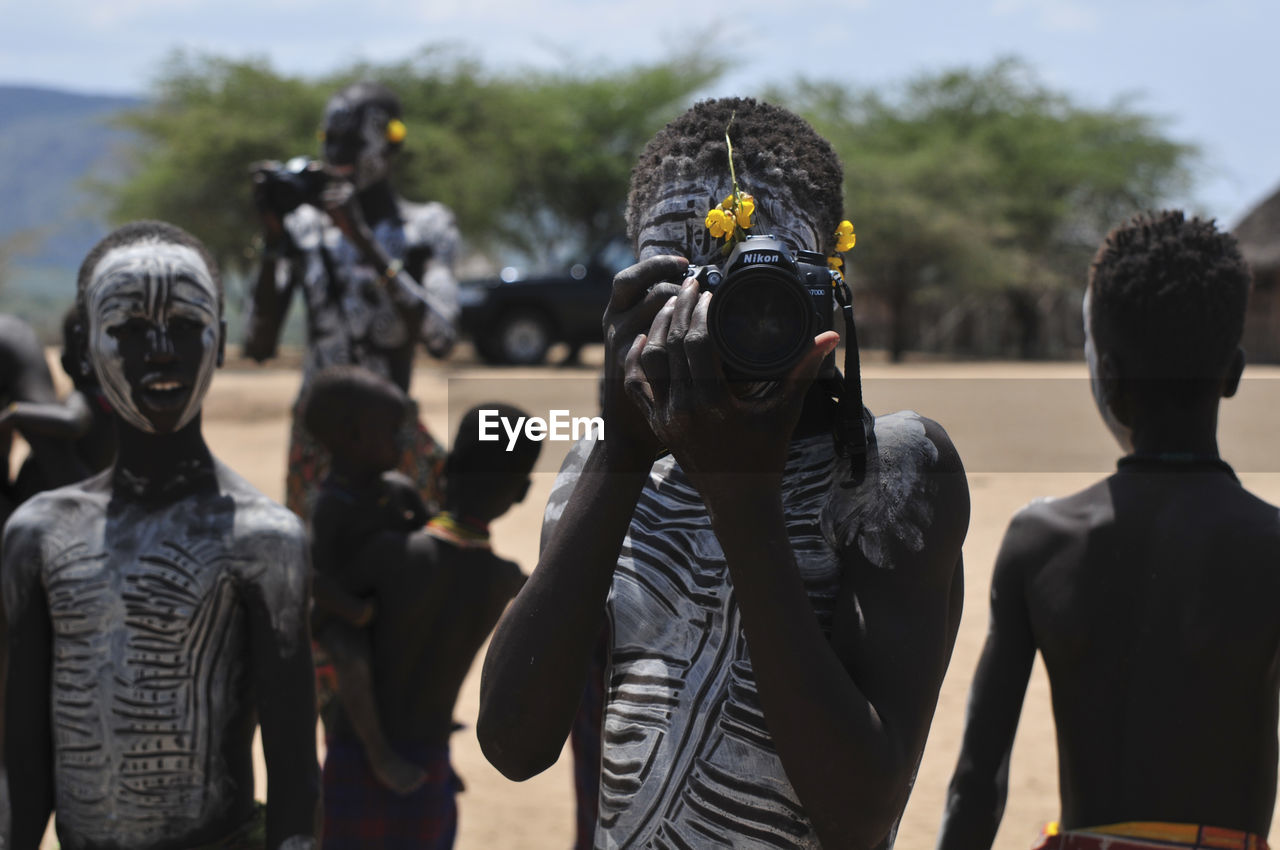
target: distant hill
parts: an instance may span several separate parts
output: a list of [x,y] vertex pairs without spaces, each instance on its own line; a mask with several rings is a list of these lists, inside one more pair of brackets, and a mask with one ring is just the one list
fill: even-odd
[[97,199],[86,188],[86,182],[119,178],[123,168],[122,152],[129,135],[110,121],[124,111],[144,104],[141,98],[84,94],[37,87],[0,85],[0,243],[19,236],[16,254],[8,258],[6,291],[0,294],[0,310],[27,313],[53,298],[61,301],[74,292],[74,272],[86,252],[105,230]]
[[74,266],[101,233],[102,221],[95,213],[93,196],[84,189],[87,180],[109,180],[122,174],[122,150],[128,139],[127,132],[111,125],[112,118],[145,102],[139,98],[79,94],[49,89],[0,85],[0,240],[22,233],[33,236],[29,249],[13,259],[18,266]]

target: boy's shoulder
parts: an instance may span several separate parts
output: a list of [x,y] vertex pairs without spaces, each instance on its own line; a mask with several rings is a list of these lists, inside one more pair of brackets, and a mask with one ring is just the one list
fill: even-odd
[[[1117,472],[1065,497],[1035,499],[1015,513],[1009,525],[1002,549],[1002,559],[1044,562],[1058,552],[1085,544],[1097,535],[1125,535],[1130,527],[1144,534],[1159,533],[1167,540],[1186,534],[1189,539],[1202,540],[1212,538],[1231,541],[1267,560],[1271,555],[1280,560],[1280,510],[1242,487],[1233,477],[1221,473],[1196,475],[1194,487],[1155,486],[1134,494],[1127,487],[1126,473]],[[1175,479],[1167,477],[1156,483],[1173,485]]]
[[215,461],[219,497],[231,499],[235,512],[234,538],[244,544],[241,548],[252,554],[255,546],[284,546],[291,550],[297,547],[305,547],[307,536],[301,520],[289,509],[267,496],[231,468],[219,461]]
[[873,417],[866,411],[863,422],[870,427],[863,479],[853,484],[846,460],[837,457],[831,486],[819,519],[824,538],[838,551],[858,550],[871,565],[887,569],[928,560],[944,571],[952,567],[967,530],[969,514],[968,487],[963,465],[949,436],[940,424],[910,409]]
[[20,541],[31,542],[52,536],[58,536],[69,530],[82,529],[95,518],[105,517],[110,497],[107,471],[86,480],[36,494],[19,505],[11,515],[4,527],[5,548],[18,545]]

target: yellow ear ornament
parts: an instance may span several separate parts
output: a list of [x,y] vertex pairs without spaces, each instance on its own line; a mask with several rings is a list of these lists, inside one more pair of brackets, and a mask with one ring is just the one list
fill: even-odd
[[407,135],[407,127],[400,119],[393,119],[388,122],[386,130],[386,137],[389,142],[396,144],[403,142]]

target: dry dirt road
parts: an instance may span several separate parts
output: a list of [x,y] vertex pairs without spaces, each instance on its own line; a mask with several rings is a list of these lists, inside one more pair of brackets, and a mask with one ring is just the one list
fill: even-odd
[[[971,524],[964,549],[966,589],[962,624],[915,787],[899,835],[898,850],[923,850],[934,845],[947,783],[957,755],[968,686],[985,633],[990,570],[1010,515],[1034,498],[1070,494],[1112,470],[1118,452],[1094,410],[1083,364],[891,364],[864,363],[865,402],[878,413],[908,408],[944,423],[959,450],[969,474],[972,503]],[[455,714],[468,727],[453,737],[455,765],[469,787],[460,800],[460,850],[563,850],[571,844],[573,808],[568,752],[546,773],[524,784],[510,783],[485,762],[474,735],[480,663],[474,664]],[[284,365],[263,368],[234,361],[215,378],[205,409],[206,433],[214,453],[274,498],[282,498],[288,415],[298,382],[297,369]],[[584,368],[485,369],[463,355],[443,364],[423,363],[414,376],[413,391],[429,428],[441,441],[448,441],[461,414],[471,405],[490,400],[508,400],[541,417],[561,408],[578,417],[595,414],[597,349],[587,349]],[[1028,847],[1045,821],[1057,815],[1057,766],[1048,683],[1038,661],[1025,703],[1013,757],[1009,801],[995,847],[1006,850]],[[1236,467],[1246,487],[1280,505],[1280,459],[1270,418],[1280,410],[1280,368],[1251,367],[1237,397],[1224,403],[1220,432],[1221,454]],[[535,565],[542,508],[564,445],[544,442],[544,455],[527,500],[494,525],[495,550],[530,569]]]

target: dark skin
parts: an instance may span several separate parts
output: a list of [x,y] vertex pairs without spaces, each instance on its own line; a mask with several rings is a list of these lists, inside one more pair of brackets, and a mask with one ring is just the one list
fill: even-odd
[[[5,627],[9,637],[9,691],[4,708],[7,756],[24,781],[13,786],[12,847],[37,848],[55,801],[55,764],[77,759],[70,738],[81,734],[65,715],[68,708],[102,720],[75,742],[81,751],[101,754],[102,764],[85,762],[111,799],[129,799],[133,788],[108,767],[164,740],[176,761],[142,761],[135,782],[160,777],[150,794],[160,821],[125,813],[104,840],[99,801],[76,796],[77,777],[58,775],[74,792],[59,798],[58,837],[65,848],[118,847],[184,848],[222,838],[245,823],[253,808],[252,740],[255,722],[260,726],[268,772],[267,845],[292,849],[311,847],[318,817],[318,770],[312,724],[298,719],[314,717],[314,678],[305,613],[308,585],[305,539],[297,520],[212,457],[203,439],[199,411],[184,424],[179,420],[200,375],[220,364],[225,329],[171,313],[172,301],[160,312],[138,309],[129,320],[106,319],[114,358],[130,388],[128,402],[155,431],[149,433],[121,420],[118,460],[109,470],[87,481],[32,500],[10,523],[4,542]],[[217,734],[165,736],[122,706],[153,679],[156,656],[75,642],[87,633],[120,637],[118,645],[136,647],[160,634],[174,635],[210,634],[216,652],[205,656],[175,639],[169,676],[177,689],[194,680],[207,681],[209,697],[163,706],[192,731],[217,727]],[[187,574],[190,605],[141,613],[129,607],[155,605],[154,588],[174,589],[173,574]],[[188,797],[163,790],[194,779],[175,766],[188,756],[200,766],[203,794]],[[69,646],[112,666],[112,675],[86,679],[68,655]],[[60,570],[50,552],[68,553],[100,568],[102,580]],[[88,701],[67,697],[68,679],[96,696]],[[178,389],[156,390],[155,378]],[[82,602],[67,609],[67,595]]]
[[312,523],[316,638],[336,665],[339,693],[347,722],[362,743],[375,776],[385,786],[401,794],[410,794],[427,780],[427,773],[396,754],[385,737],[375,696],[368,635],[363,628],[374,620],[377,608],[371,595],[349,593],[344,577],[358,562],[361,545],[380,532],[412,531],[426,522],[426,510],[410,481],[390,470],[400,458],[395,437],[404,415],[403,403],[390,401],[370,405],[350,420],[342,438],[331,446],[331,482],[342,482],[342,496],[330,485],[321,489]]
[[959,459],[936,423],[925,425],[940,454],[933,469],[936,522],[925,531],[924,547],[893,570],[875,569],[858,551],[843,551],[844,571],[831,640],[822,635],[804,589],[783,521],[780,490],[788,441],[830,429],[830,410],[809,387],[836,338],[822,333],[778,394],[757,404],[739,400],[726,383],[706,334],[706,302],[693,284],[678,287],[688,263],[681,257],[651,257],[618,275],[605,317],[608,372],[604,392],[605,439],[594,444],[572,496],[529,582],[501,623],[485,661],[479,736],[487,758],[512,780],[530,777],[554,763],[572,724],[623,538],[658,446],[667,446],[699,489],[726,557],[742,616],[766,721],[789,780],[825,846],[872,847],[880,844],[905,804],[910,780],[925,740],[958,625],[961,600],[960,546],[967,528],[968,494]]
[[[511,599],[526,580],[516,564],[481,548],[463,548],[425,533],[380,533],[360,551],[363,567],[360,577],[352,577],[357,592],[373,593],[378,601],[378,617],[371,631],[373,639],[373,679],[383,727],[391,740],[432,746],[445,744],[454,727],[452,710],[471,663]],[[484,524],[497,518],[522,497],[528,486],[527,475],[484,476],[483,487],[470,486],[466,469],[454,469],[451,480],[463,482],[459,489],[476,494],[472,497],[451,496],[447,508]],[[349,729],[347,718],[337,716],[334,731]]]
[[[72,398],[65,403],[58,399],[42,347],[33,330],[17,317],[0,314],[0,459],[6,472],[3,486],[0,490],[0,523],[20,501],[39,491],[69,483],[85,476],[89,472],[76,458],[72,442],[88,431],[92,415],[82,399]],[[7,480],[13,431],[19,432],[31,447],[31,453],[17,481]]]
[[[399,220],[397,197],[385,177],[359,192],[350,180],[352,167],[345,154],[327,167],[333,178],[321,197],[322,208],[369,265],[384,277],[392,261],[373,235],[373,228],[383,220]],[[266,203],[260,174],[255,176],[255,200],[263,225],[267,253],[260,268],[254,290],[254,314],[244,342],[244,353],[260,363],[275,356],[279,334],[299,280],[290,269],[287,285],[282,288],[276,283],[280,264],[285,262],[289,238],[280,215]],[[424,292],[420,282],[429,258],[429,252],[419,249],[410,251],[405,260],[404,269],[390,281],[382,280],[391,296],[391,301],[409,328],[418,327],[425,312]],[[412,336],[399,349],[385,353],[389,362],[390,378],[404,391],[409,387],[416,340]]]
[[[1041,652],[1051,681],[1058,746],[1063,830],[1134,821],[1159,821],[1208,825],[1267,835],[1275,802],[1277,761],[1277,693],[1280,688],[1280,629],[1271,613],[1280,597],[1280,520],[1276,508],[1247,493],[1233,478],[1212,465],[1138,462],[1070,497],[1031,505],[1013,518],[998,556],[992,580],[989,634],[973,681],[961,754],[949,790],[939,848],[987,848],[993,841],[1007,797],[1010,753],[1035,652]],[[1181,402],[1148,382],[1129,380],[1121,354],[1105,351],[1099,365],[1104,405],[1132,432],[1132,448],[1140,457],[1182,453],[1217,458],[1216,428],[1219,400],[1234,395],[1245,360],[1239,351],[1218,379],[1193,388]]]
[[[74,393],[64,403],[58,400],[42,347],[33,330],[17,317],[0,314],[0,467],[5,472],[0,487],[0,529],[18,504],[38,491],[78,480],[90,472],[75,456],[72,441],[89,430],[92,414],[82,397]],[[11,439],[16,430],[30,446],[30,452],[16,480],[9,481]],[[8,821],[7,783],[0,779],[0,820]],[[5,688],[4,665],[0,661],[0,705],[4,702]],[[6,636],[0,632],[0,655],[5,655]],[[4,764],[3,747],[0,743],[0,765]]]

